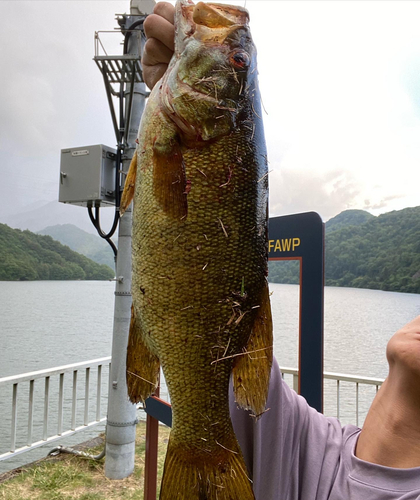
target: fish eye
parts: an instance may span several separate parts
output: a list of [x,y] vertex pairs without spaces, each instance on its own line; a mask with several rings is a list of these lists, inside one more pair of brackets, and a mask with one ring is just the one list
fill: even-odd
[[230,61],[232,65],[239,69],[243,69],[249,66],[250,62],[250,60],[249,55],[245,52],[241,50],[238,50],[230,54]]

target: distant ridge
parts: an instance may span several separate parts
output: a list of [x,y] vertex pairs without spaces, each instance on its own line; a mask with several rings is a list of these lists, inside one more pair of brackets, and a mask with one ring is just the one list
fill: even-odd
[[326,233],[337,230],[350,226],[358,226],[375,218],[375,216],[368,212],[363,210],[349,209],[351,210],[346,210],[340,213],[336,216],[328,220],[325,225],[326,229]]
[[73,250],[91,259],[95,262],[106,265],[113,269],[115,268],[114,254],[108,243],[97,235],[91,234],[72,224],[62,224],[47,227],[37,232],[37,234],[48,235],[63,244],[68,246]]
[[[24,230],[27,229],[33,232],[37,232],[47,227],[62,224],[72,224],[91,234],[97,234],[89,218],[87,208],[83,207],[60,203],[57,201],[51,201],[41,204],[33,204],[22,211],[11,215],[0,218],[0,223],[4,223],[11,227]],[[100,216],[102,226],[105,232],[111,228],[115,210],[111,207],[102,208]]]
[[[344,211],[326,223],[325,282],[329,286],[353,287],[412,293],[420,293],[420,206],[386,213],[376,217],[363,211],[355,210]],[[280,283],[299,283],[298,262],[269,262],[269,281]]]
[[13,229],[4,224],[0,224],[0,276],[0,281],[45,280],[107,280],[113,278],[114,272],[107,266],[98,264],[47,236],[38,235],[26,230]]

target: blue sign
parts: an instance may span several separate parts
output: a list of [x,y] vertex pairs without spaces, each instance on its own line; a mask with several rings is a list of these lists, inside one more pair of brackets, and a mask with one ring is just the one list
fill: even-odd
[[318,214],[313,212],[284,216],[269,219],[269,260],[296,260],[300,261],[299,362],[299,392],[307,401],[309,405],[322,412],[323,408],[323,322],[324,288],[324,224]]

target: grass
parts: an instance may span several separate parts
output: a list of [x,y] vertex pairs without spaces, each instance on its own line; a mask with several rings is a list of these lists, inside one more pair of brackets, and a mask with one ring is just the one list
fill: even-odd
[[[4,481],[0,483],[0,500],[126,500],[143,500],[144,494],[145,422],[140,422],[137,427],[135,469],[131,476],[122,480],[110,480],[104,476],[104,460],[96,461],[65,454],[48,458],[22,469],[16,474],[8,474]],[[159,430],[158,461],[158,487],[159,487],[170,429],[160,425]],[[102,450],[103,446],[84,450],[91,454],[97,454]]]

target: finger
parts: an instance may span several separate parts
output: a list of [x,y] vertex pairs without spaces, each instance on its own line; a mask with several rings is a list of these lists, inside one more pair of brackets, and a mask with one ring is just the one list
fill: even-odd
[[156,64],[158,65],[148,66],[147,65],[143,67],[143,77],[144,81],[151,90],[155,85],[163,76],[167,68],[167,64]]
[[149,38],[145,44],[144,51],[142,57],[142,64],[150,66],[163,63],[168,64],[172,56],[173,52],[161,42],[154,38]]
[[172,51],[174,51],[174,35],[175,37],[174,25],[159,15],[151,14],[145,19],[144,23],[144,27],[145,33],[147,38],[154,38],[160,41],[168,48]]
[[175,11],[175,7],[171,4],[167,2],[161,1],[163,2],[158,2],[155,6],[153,12],[158,15],[164,18],[168,21],[173,25],[174,23]]

